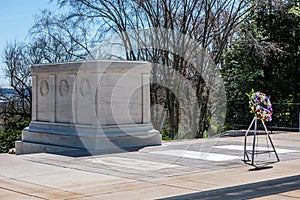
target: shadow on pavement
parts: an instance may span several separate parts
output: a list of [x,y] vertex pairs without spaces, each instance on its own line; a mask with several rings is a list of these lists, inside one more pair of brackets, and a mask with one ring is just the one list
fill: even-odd
[[282,193],[294,190],[300,189],[300,175],[296,175],[298,176],[294,176],[276,179],[243,185],[236,186],[201,192],[178,196],[174,197],[164,198],[164,200],[192,200],[196,199],[207,200],[213,199],[214,200],[219,200],[248,199],[260,197]]
[[131,147],[129,148],[119,148],[103,151],[91,151],[83,149],[73,150],[68,151],[50,152],[47,153],[51,154],[64,156],[71,157],[86,157],[98,155],[103,155],[119,153],[135,152],[138,151],[144,147]]

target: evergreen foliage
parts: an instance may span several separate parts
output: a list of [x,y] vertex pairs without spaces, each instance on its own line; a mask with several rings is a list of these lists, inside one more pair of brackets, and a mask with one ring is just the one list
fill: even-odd
[[251,91],[252,87],[257,91],[263,92],[271,96],[271,101],[279,103],[299,103],[300,101],[300,45],[300,28],[299,1],[286,1],[279,4],[263,4],[256,8],[248,18],[241,26],[241,30],[235,43],[226,52],[224,56],[222,72],[225,78],[228,101],[228,107],[226,120],[227,124],[226,127],[232,127],[236,120],[249,120],[244,116],[248,114],[247,110],[243,113],[236,113],[237,102],[247,102],[247,97],[245,93]]

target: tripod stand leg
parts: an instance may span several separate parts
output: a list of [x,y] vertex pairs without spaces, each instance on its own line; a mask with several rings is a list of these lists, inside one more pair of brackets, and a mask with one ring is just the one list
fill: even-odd
[[253,137],[252,152],[252,158],[251,165],[254,165],[254,158],[255,152],[256,138],[257,123],[257,118],[255,118],[254,133]]
[[250,130],[256,118],[257,117],[254,117],[249,127],[248,128],[248,129],[245,134],[244,139],[244,161],[246,164],[246,161],[249,161],[249,157],[247,151],[247,137]]
[[278,162],[280,161],[279,157],[277,153],[273,143],[268,131],[267,130],[266,126],[263,120],[262,123],[264,127],[266,133],[271,145],[276,157]]
[[271,145],[273,149],[278,162],[280,161],[279,157],[276,151],[271,138],[269,134],[268,133],[268,137],[270,141]]

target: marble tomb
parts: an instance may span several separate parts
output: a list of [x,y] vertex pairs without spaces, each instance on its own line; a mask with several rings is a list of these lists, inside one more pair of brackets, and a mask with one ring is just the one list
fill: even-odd
[[154,130],[150,122],[150,64],[146,62],[126,61],[111,61],[96,60],[92,61],[47,64],[39,64],[31,67],[32,77],[32,119],[29,127],[25,128],[22,133],[22,140],[16,142],[16,153],[21,154],[41,152],[60,152],[76,150],[87,150],[91,152],[98,151],[108,151],[116,149],[121,149],[141,147],[161,144],[161,134],[156,130]]

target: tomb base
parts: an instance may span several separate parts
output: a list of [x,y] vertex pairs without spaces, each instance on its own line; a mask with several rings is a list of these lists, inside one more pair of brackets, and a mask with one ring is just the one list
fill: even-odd
[[32,122],[29,127],[23,130],[22,135],[22,141],[16,142],[16,154],[41,153],[41,152],[48,153],[59,153],[84,150],[92,153],[95,152],[106,152],[130,149],[131,148],[140,148],[148,146],[161,145],[161,134],[152,128],[151,124],[108,125],[104,126],[79,125],[58,123]]

